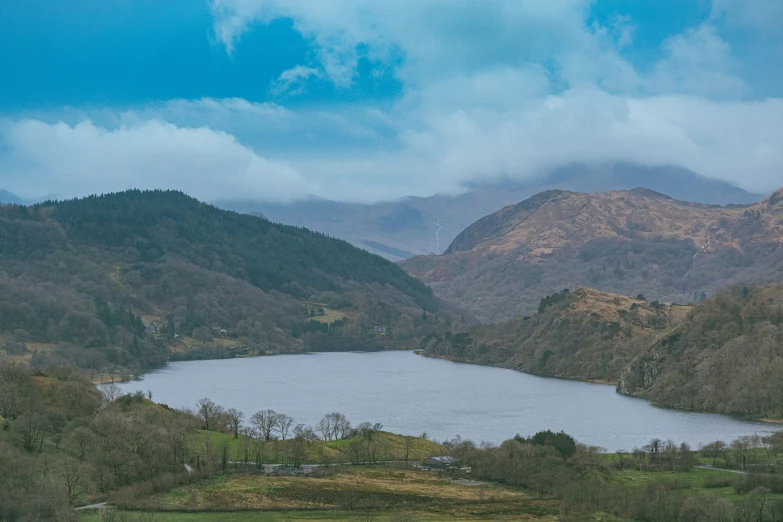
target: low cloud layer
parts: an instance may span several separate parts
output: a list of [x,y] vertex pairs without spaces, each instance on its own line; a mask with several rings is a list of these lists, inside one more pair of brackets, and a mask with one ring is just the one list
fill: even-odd
[[286,163],[269,161],[241,144],[231,135],[206,128],[183,128],[156,119],[107,131],[86,120],[74,126],[61,123],[49,124],[34,120],[25,120],[10,126],[4,137],[10,152],[6,157],[5,173],[9,174],[8,185],[11,190],[27,187],[27,179],[34,179],[38,187],[45,187],[46,192],[70,196],[100,192],[120,191],[132,187],[151,189],[182,187],[195,196],[204,199],[220,199],[245,194],[248,198],[290,200],[306,191],[306,183],[298,171]]
[[[489,0],[485,2],[428,0],[212,0],[215,38],[228,54],[238,51],[249,31],[280,18],[291,19],[294,29],[314,45],[311,60],[289,67],[268,89],[271,103],[255,103],[240,99],[169,100],[138,107],[70,110],[22,120],[7,118],[0,127],[0,186],[27,195],[56,192],[68,196],[134,187],[182,189],[202,199],[250,199],[287,201],[312,195],[347,201],[373,201],[459,190],[467,182],[504,177],[527,178],[565,163],[618,161],[678,165],[763,193],[783,186],[783,100],[747,69],[749,48],[774,49],[782,44],[783,15],[778,0],[717,0],[702,21],[660,42],[653,60],[643,66],[626,57],[642,21],[620,16],[601,24],[590,17],[591,0]],[[327,106],[287,105],[285,101],[300,97],[316,84],[330,83],[338,93],[356,84],[363,63],[380,75],[391,74],[402,87],[392,101],[373,100]],[[780,73],[780,63],[771,63],[767,76]]]

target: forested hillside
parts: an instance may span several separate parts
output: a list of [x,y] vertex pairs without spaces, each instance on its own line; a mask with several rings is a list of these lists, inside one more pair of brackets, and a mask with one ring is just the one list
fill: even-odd
[[335,239],[308,230],[276,224],[260,218],[223,211],[176,192],[128,192],[28,207],[12,205],[0,208],[0,346],[17,358],[27,358],[40,367],[69,363],[98,372],[118,368],[138,370],[163,363],[169,357],[199,357],[316,349],[381,348],[403,344],[434,327],[438,304],[430,289],[390,262]]
[[636,298],[600,292],[592,289],[580,289],[574,292],[565,290],[542,299],[536,314],[493,325],[477,327],[455,335],[433,335],[423,343],[426,355],[474,363],[505,367],[539,375],[563,377],[584,380],[614,381],[626,365],[635,357],[640,354],[655,335],[680,322],[688,312],[690,307],[647,301],[641,295]]
[[421,345],[424,355],[472,363],[504,367],[538,375],[593,381],[616,382],[619,393],[648,398],[658,405],[681,409],[724,413],[759,418],[783,419],[783,286],[733,286],[692,307],[647,300],[641,295],[634,298],[587,289],[570,292],[565,290],[540,299],[538,313],[498,324],[464,328],[459,333],[435,334],[424,339]]
[[646,397],[660,405],[685,409],[703,410],[765,418],[783,418],[783,285],[770,287],[737,286],[722,292],[694,308],[683,323],[651,344],[623,371],[618,384],[619,392]]
[[642,293],[652,300],[686,303],[698,302],[730,284],[774,282],[783,279],[783,189],[756,204],[748,206],[720,206],[683,202],[649,190],[635,190],[601,193],[578,193],[554,190],[541,193],[516,205],[507,207],[476,222],[458,236],[444,255],[415,257],[402,263],[406,271],[430,285],[439,297],[458,304],[482,322],[497,322],[533,312],[540,297],[567,288],[592,287],[603,291],[631,295]]

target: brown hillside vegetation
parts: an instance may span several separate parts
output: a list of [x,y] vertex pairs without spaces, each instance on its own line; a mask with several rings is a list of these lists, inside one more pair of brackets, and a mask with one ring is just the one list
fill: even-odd
[[682,202],[646,189],[600,193],[576,193],[564,191],[548,191],[481,219],[458,236],[444,255],[416,257],[401,264],[409,273],[431,285],[439,296],[458,303],[484,322],[493,322],[533,312],[539,297],[562,289],[588,286],[607,291],[631,295],[642,293],[653,299],[675,302],[697,301],[731,283],[778,280],[783,276],[783,189],[754,205],[724,207]]
[[689,314],[687,320],[647,347],[623,372],[618,383],[618,392],[646,397],[661,405],[678,408],[721,412],[764,418],[783,418],[783,285],[768,288],[739,286],[723,292],[695,307]]
[[589,380],[614,381],[629,362],[643,351],[656,334],[660,334],[672,325],[679,324],[691,307],[646,301],[590,289],[580,289],[574,292],[563,291],[542,300],[539,307],[540,313],[499,324],[479,327],[467,333],[448,336],[434,336],[426,341],[425,355],[504,367],[535,374]]

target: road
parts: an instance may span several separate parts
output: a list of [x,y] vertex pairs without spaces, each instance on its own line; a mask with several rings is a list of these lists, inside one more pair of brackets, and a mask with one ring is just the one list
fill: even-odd
[[702,469],[712,470],[717,471],[732,473],[743,475],[750,475],[750,473],[746,471],[728,469],[722,468],[718,468],[711,466],[706,466],[703,465],[699,466],[695,466],[695,468]]
[[104,503],[94,504],[77,508],[75,510],[79,511],[82,510],[96,510],[105,508],[107,505],[107,503],[103,502]]

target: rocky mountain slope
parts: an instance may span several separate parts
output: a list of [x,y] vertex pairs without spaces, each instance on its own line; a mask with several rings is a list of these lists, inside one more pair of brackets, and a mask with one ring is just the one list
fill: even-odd
[[537,313],[495,325],[480,326],[457,335],[436,335],[426,339],[423,346],[426,355],[480,364],[504,367],[539,375],[570,378],[584,380],[615,381],[629,362],[642,353],[653,338],[674,325],[680,324],[691,307],[657,302],[614,294],[584,288],[571,292],[565,290],[542,299]]
[[704,177],[681,167],[648,167],[631,164],[618,163],[598,166],[568,165],[534,179],[523,181],[502,181],[473,185],[460,195],[436,195],[429,197],[412,197],[397,201],[366,205],[315,199],[289,204],[275,204],[246,201],[229,201],[215,202],[219,207],[245,213],[260,212],[273,221],[312,229],[346,240],[357,246],[395,261],[418,255],[441,254],[459,233],[480,218],[546,190],[561,189],[585,192],[630,189],[636,187],[645,187],[679,199],[710,204],[748,204],[757,202],[762,198],[722,181]]
[[481,219],[457,236],[444,255],[415,257],[400,264],[412,275],[429,284],[440,297],[457,303],[483,322],[497,322],[534,311],[541,297],[565,288],[594,287],[601,290],[629,295],[643,294],[654,300],[684,303],[697,302],[727,285],[738,282],[771,281],[783,279],[783,189],[755,204],[746,206],[718,206],[683,202],[646,189],[600,193],[577,193],[565,191],[547,191]]
[[385,347],[430,331],[436,323],[439,304],[430,289],[390,262],[341,241],[303,229],[275,224],[260,218],[223,211],[176,192],[129,192],[33,206],[0,206],[0,352],[29,357],[40,366],[69,364],[96,371],[117,367],[136,370],[158,365],[176,353],[197,357],[218,357],[239,351],[293,351]]

